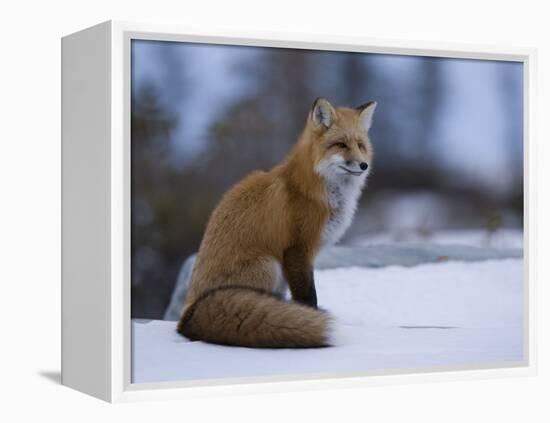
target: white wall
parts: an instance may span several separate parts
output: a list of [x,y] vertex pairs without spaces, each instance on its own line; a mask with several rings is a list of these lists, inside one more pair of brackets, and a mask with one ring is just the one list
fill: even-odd
[[[534,378],[448,383],[228,398],[161,403],[144,403],[113,407],[50,382],[59,369],[60,339],[60,36],[109,19],[185,23],[215,27],[323,33],[529,46],[539,47],[539,76],[550,75],[550,44],[542,42],[550,36],[544,2],[526,0],[508,5],[501,1],[381,1],[376,3],[350,0],[305,2],[279,0],[270,2],[236,0],[226,1],[115,1],[97,0],[93,2],[21,1],[2,4],[0,85],[2,134],[0,160],[2,243],[2,290],[0,309],[3,330],[0,366],[3,395],[0,419],[10,421],[51,418],[60,421],[119,421],[134,422],[193,421],[225,421],[239,415],[241,421],[349,421],[359,419],[369,422],[389,421],[410,422],[547,421],[550,416],[547,400],[550,384],[550,341],[547,282],[550,276],[546,255],[549,223],[541,219],[538,229],[540,264],[539,268],[540,376]],[[538,157],[540,182],[550,179],[550,166],[545,166],[550,136],[548,123],[540,123]],[[539,83],[539,117],[544,118],[550,109],[550,90],[548,78]],[[541,182],[539,217],[550,215],[548,191]]]

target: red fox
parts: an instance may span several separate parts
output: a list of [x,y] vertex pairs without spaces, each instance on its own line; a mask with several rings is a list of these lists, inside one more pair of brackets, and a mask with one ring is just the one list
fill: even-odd
[[[373,149],[368,136],[377,102],[370,102],[356,108],[334,107],[326,99],[320,98],[314,102],[301,135],[293,149],[283,162],[267,172],[254,172],[230,189],[212,213],[199,249],[190,282],[187,296],[177,330],[188,339],[220,344],[253,347],[320,347],[332,345],[330,316],[318,308],[313,273],[314,260],[320,248],[338,241],[350,225],[373,159]],[[293,301],[285,301],[285,293],[288,286]]]

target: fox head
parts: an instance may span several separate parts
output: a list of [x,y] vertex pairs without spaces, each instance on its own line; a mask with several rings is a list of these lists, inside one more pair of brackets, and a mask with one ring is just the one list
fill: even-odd
[[308,139],[310,143],[315,172],[330,181],[342,180],[347,181],[353,180],[364,181],[369,171],[373,157],[373,148],[369,139],[368,132],[372,123],[373,115],[377,102],[369,102],[354,109],[343,107],[334,108],[325,98],[318,98],[314,103],[309,114],[306,130],[308,134]]

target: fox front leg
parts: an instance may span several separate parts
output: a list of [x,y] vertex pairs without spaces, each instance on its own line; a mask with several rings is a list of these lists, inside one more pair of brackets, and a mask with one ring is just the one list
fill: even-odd
[[313,273],[313,266],[305,249],[298,247],[291,247],[285,251],[283,259],[283,271],[293,298],[296,301],[317,309],[317,298]]

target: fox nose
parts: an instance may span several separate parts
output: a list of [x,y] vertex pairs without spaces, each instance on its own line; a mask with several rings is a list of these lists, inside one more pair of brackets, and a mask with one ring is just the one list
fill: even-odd
[[363,169],[363,171],[367,169],[368,168],[368,164],[365,162],[361,162],[359,166],[362,171]]

